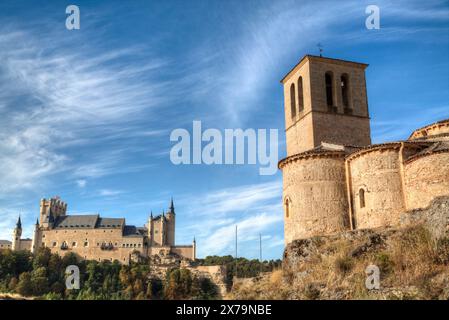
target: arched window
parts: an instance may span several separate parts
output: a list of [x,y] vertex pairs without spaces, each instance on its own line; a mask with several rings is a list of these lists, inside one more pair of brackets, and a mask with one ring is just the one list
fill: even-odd
[[343,74],[342,76],[341,74],[341,90],[343,106],[346,108],[348,108],[350,107],[349,102],[349,79],[347,74]]
[[359,202],[360,208],[364,208],[365,206],[365,191],[362,187],[359,191]]
[[331,106],[330,107],[334,105],[333,98],[333,76],[332,72],[328,71],[325,75],[325,79],[326,95],[327,106]]
[[290,89],[290,94],[291,112],[291,116],[293,120],[296,116],[296,109],[295,92],[295,87],[293,83],[292,82]]
[[304,110],[304,103],[303,86],[303,78],[301,77],[299,77],[298,82],[298,111],[301,112]]
[[286,218],[289,218],[290,214],[291,201],[290,201],[288,197],[286,197],[284,201],[285,211]]

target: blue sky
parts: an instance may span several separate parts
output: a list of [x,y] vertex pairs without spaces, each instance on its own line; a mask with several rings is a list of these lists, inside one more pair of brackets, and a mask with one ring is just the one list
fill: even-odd
[[[196,235],[199,256],[214,254],[234,254],[234,225],[239,224],[239,254],[251,258],[258,257],[258,235],[263,234],[264,258],[281,258],[283,246],[283,227],[281,202],[282,178],[279,172],[272,176],[259,176],[259,165],[187,165],[175,166],[170,162],[169,151],[173,144],[169,139],[170,132],[177,128],[191,129],[193,120],[201,120],[204,128],[232,128],[279,129],[280,159],[285,155],[282,88],[279,81],[305,53],[317,54],[317,43],[324,45],[324,56],[368,63],[367,80],[373,142],[381,142],[407,138],[413,129],[449,117],[449,5],[447,1],[225,1],[59,1],[14,1],[0,2],[0,239],[9,239],[18,214],[22,214],[25,235],[30,237],[40,198],[58,195],[68,203],[70,213],[99,213],[105,216],[126,218],[128,224],[144,225],[151,209],[156,214],[167,208],[172,195],[177,209],[177,243],[190,243]],[[65,7],[70,4],[78,5],[81,12],[81,30],[68,31],[65,27]],[[366,30],[365,6],[375,4],[380,7],[381,30]]]

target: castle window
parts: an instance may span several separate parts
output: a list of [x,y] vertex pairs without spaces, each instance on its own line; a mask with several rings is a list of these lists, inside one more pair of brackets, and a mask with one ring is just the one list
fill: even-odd
[[342,76],[341,74],[341,90],[343,106],[346,108],[350,108],[349,101],[349,79],[347,74],[343,74]]
[[359,202],[360,208],[364,208],[365,206],[365,191],[362,187],[359,191]]
[[289,198],[285,198],[284,204],[285,208],[284,207],[286,218],[289,218],[290,214],[291,200],[290,202]]
[[55,240],[52,244],[53,247],[56,247],[57,246],[57,242]]
[[334,105],[333,98],[333,76],[332,72],[329,71],[325,73],[325,80],[326,94],[326,98],[327,106],[333,107],[332,106]]
[[304,110],[304,102],[303,85],[303,78],[301,77],[299,77],[298,82],[298,111],[301,112]]
[[88,241],[84,242],[84,247],[88,247],[88,242],[86,242]]
[[72,242],[72,247],[76,247],[77,243],[76,242]]
[[295,86],[292,82],[290,89],[290,94],[291,112],[291,117],[293,120],[296,116],[296,109],[295,92]]

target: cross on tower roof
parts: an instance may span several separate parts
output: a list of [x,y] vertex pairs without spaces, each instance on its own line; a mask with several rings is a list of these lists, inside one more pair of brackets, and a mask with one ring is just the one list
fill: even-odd
[[319,54],[321,58],[322,57],[323,49],[323,47],[320,42],[319,44],[318,42],[317,46],[319,50]]

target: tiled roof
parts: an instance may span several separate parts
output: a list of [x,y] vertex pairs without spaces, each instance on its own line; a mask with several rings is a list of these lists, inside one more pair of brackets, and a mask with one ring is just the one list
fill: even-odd
[[99,218],[96,225],[97,228],[115,228],[122,227],[125,223],[125,219],[123,218]]
[[95,228],[98,220],[99,220],[99,215],[67,215],[65,216],[61,216],[57,217],[53,228]]
[[11,241],[5,240],[0,240],[0,245],[11,245],[12,244]]
[[146,235],[147,233],[147,229],[142,227],[137,227],[130,225],[126,225],[124,228],[123,232],[123,236],[126,237],[142,237]]
[[447,141],[441,141],[439,142],[435,142],[429,147],[425,149],[410,157],[405,161],[410,162],[418,158],[436,153],[445,152],[449,152],[449,142]]

